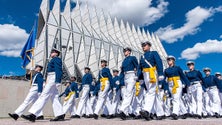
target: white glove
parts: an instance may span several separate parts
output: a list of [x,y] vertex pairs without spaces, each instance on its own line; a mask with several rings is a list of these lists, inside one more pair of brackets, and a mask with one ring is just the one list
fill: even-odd
[[209,91],[209,88],[206,88],[206,91]]
[[116,95],[116,88],[113,88],[113,94]]
[[59,88],[61,85],[61,83],[56,83],[56,88]]
[[39,98],[41,94],[41,93],[39,91],[38,96]]
[[43,88],[45,88],[46,82],[43,83]]
[[164,79],[164,76],[162,75],[158,77],[158,80],[161,81]]
[[115,84],[118,85],[121,83],[118,81],[116,81]]
[[134,78],[135,81],[139,79],[138,78],[136,75]]
[[31,67],[30,70],[31,71],[35,69],[34,67]]
[[158,88],[161,89],[162,87],[162,85],[158,85]]
[[189,94],[193,93],[192,92],[192,86],[189,86],[187,91],[188,91]]
[[144,82],[144,80],[139,80],[141,86]]
[[182,84],[182,88],[185,88],[185,84]]
[[95,82],[92,82],[92,85],[95,86]]
[[90,91],[90,95],[92,98],[93,94],[93,91]]

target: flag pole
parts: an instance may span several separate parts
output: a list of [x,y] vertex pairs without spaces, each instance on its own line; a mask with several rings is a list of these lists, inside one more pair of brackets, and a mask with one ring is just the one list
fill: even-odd
[[30,73],[31,71],[30,78],[30,88],[32,85],[32,78],[33,74],[34,60],[33,58],[34,54],[34,49],[33,47],[31,51],[32,55],[31,64],[31,68]]
[[[31,62],[31,69],[30,72],[31,70],[30,79],[30,88],[32,86],[32,82],[33,78],[32,80],[34,66],[34,48],[35,47],[31,48],[31,55],[32,53]],[[31,32],[34,32],[32,31],[37,29],[35,29],[36,27],[36,20],[34,23],[34,27],[33,27]],[[35,39],[34,40],[35,42]]]

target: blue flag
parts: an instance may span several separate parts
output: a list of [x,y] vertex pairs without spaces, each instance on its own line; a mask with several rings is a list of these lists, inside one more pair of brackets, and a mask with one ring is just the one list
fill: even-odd
[[25,68],[31,60],[32,58],[32,54],[34,50],[36,35],[37,31],[36,33],[36,27],[37,29],[36,23],[35,23],[33,28],[26,43],[23,48],[20,55],[23,60],[22,65],[23,68]]

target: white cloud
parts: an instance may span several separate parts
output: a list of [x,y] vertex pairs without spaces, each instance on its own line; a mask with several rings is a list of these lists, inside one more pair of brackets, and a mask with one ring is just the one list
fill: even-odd
[[199,6],[198,6],[186,13],[186,23],[182,26],[179,28],[174,28],[172,24],[167,26],[167,27],[162,28],[162,27],[157,30],[156,33],[160,38],[160,39],[164,40],[168,43],[173,43],[179,40],[182,40],[185,36],[189,35],[193,35],[197,33],[200,29],[199,26],[205,21],[211,17],[217,12],[222,12],[222,6],[220,6],[217,8],[207,8],[209,9],[202,8]]
[[24,29],[19,28],[19,27],[12,24],[0,24],[0,55],[5,56],[14,57],[18,57],[21,51],[21,50],[25,43],[28,37],[28,35]]
[[[104,3],[104,0],[79,0],[80,4],[81,2],[81,7],[83,7],[88,3],[89,8],[96,6],[97,10],[99,10],[103,9],[105,13],[110,13],[111,17],[117,17],[118,19],[122,19],[131,23],[133,23],[136,25],[144,26],[145,25],[149,25],[160,19],[162,17],[168,12],[167,7],[169,3],[163,0],[154,1],[150,0],[106,0]],[[152,3],[153,2],[157,2],[157,6],[155,8]],[[71,0],[74,2],[77,0]]]
[[221,41],[215,40],[207,40],[206,42],[200,43],[196,43],[192,48],[188,48],[184,50],[181,54],[181,57],[179,58],[190,60],[194,60],[199,57],[200,57],[201,54],[217,53],[222,53],[222,39]]

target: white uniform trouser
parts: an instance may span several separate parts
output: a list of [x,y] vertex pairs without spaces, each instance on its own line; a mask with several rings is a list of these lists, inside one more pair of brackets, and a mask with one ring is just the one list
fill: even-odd
[[[189,103],[188,108],[188,112],[191,114],[197,114],[197,105],[196,100],[195,100],[193,95],[191,91],[189,90],[193,87],[191,87],[188,89],[188,93],[189,95],[188,96],[191,102],[187,103],[188,105]],[[203,106],[202,105],[202,107],[203,107]]]
[[[35,103],[35,102],[38,98],[38,86],[36,85],[37,86],[32,86],[29,91],[29,92],[24,101],[15,111],[15,114],[19,115],[20,116],[21,116],[29,105],[29,104],[34,103]],[[43,115],[42,111],[37,115],[35,116],[39,116]]]
[[180,107],[181,100],[182,90],[182,84],[180,80],[177,80],[178,84],[178,88],[176,88],[176,93],[174,94],[172,93],[172,89],[174,85],[173,81],[168,82],[169,86],[169,89],[171,93],[172,97],[173,111],[171,112],[177,115],[179,115]]
[[221,101],[220,106],[220,115],[222,115],[222,94],[219,90],[218,92],[219,92],[220,103]]
[[93,114],[94,106],[96,100],[96,96],[90,96],[92,97],[88,98],[86,106],[86,115],[88,115]]
[[210,101],[209,96],[207,92],[204,92],[203,95],[203,113],[205,116],[209,114],[212,115],[212,112],[210,108]]
[[165,101],[164,99],[164,103],[163,101],[164,105],[163,107],[165,116],[170,116],[172,114],[171,107],[171,98],[169,97],[167,97]]
[[212,103],[211,107],[211,111],[214,113],[219,113],[220,107],[220,100],[218,90],[216,86],[209,88],[208,92],[207,90],[209,97],[209,98]]
[[107,93],[108,93],[110,85],[109,80],[106,80],[106,84],[104,89],[105,90],[101,91],[101,88],[98,94],[98,99],[95,107],[94,114],[97,114],[98,115],[100,110],[101,110],[107,97]]
[[125,112],[123,113],[127,114],[131,111],[129,111],[130,107],[131,104],[133,99],[134,93],[135,81],[136,83],[135,79],[135,75],[134,71],[131,72],[130,70],[130,72],[125,74],[124,81],[126,88],[125,95],[124,93],[123,101],[120,108],[120,111]]
[[82,112],[84,106],[86,109],[86,103],[89,97],[90,86],[88,85],[83,85],[82,94],[78,105],[76,115],[79,115],[79,117]]
[[[157,82],[155,83],[150,83],[150,81],[149,72],[143,72],[144,79],[147,90],[146,91],[144,99],[144,103],[143,110],[147,111],[147,112],[151,113],[152,111],[158,113],[158,116],[164,115],[163,106],[161,105],[163,105],[161,101],[156,92]],[[156,106],[154,109],[155,104]]]
[[64,101],[63,106],[63,111],[65,115],[68,111],[69,111],[71,115],[74,115],[76,111],[75,102],[75,94],[72,94],[68,100],[66,101]]
[[186,103],[182,101],[182,96],[180,99],[180,106],[178,107],[180,107],[179,111],[179,115],[183,115],[187,113],[188,113],[188,107],[184,104]]
[[141,87],[139,95],[134,97],[132,105],[133,110],[133,114],[137,116],[141,114],[138,113],[142,110],[143,104],[143,102],[145,90],[143,87]]
[[51,95],[51,97],[52,105],[55,118],[56,117],[64,114],[63,111],[63,110],[62,106],[59,100],[59,94],[57,86],[56,88],[55,77],[55,72],[52,72],[47,74],[47,79],[45,87],[43,90],[42,94],[41,95],[38,99],[33,105],[30,109],[29,112],[37,116],[42,110],[44,106]]
[[202,105],[203,107],[202,98],[202,87],[199,81],[197,82],[199,83],[192,85],[191,85],[189,89],[191,89],[192,96],[193,100],[192,98],[192,103],[191,105],[193,105],[190,107],[194,108],[193,113],[195,114],[202,115]]
[[163,100],[162,102],[163,98],[164,90],[160,89],[157,91],[159,91],[156,95],[155,99],[156,98],[155,100],[154,107],[153,107],[155,112],[157,116],[164,116],[165,112],[164,114],[164,108],[163,110],[164,105],[163,104]]
[[121,86],[120,91],[120,93],[122,100],[119,102],[117,107],[118,107],[117,113],[120,113],[120,109],[125,96],[126,90],[126,86]]
[[112,91],[109,91],[106,103],[106,107],[108,111],[109,116],[110,115],[114,115],[113,114],[117,113],[117,106],[120,100],[120,91],[119,89],[116,93],[115,95]]

